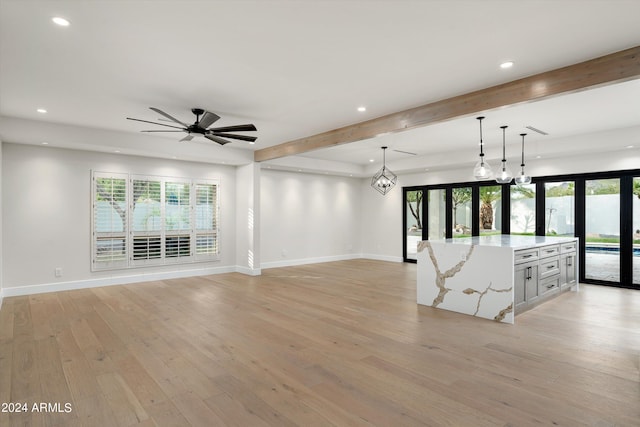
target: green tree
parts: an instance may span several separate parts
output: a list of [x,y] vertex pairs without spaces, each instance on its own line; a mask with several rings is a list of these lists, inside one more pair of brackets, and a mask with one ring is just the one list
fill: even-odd
[[501,186],[480,186],[480,199],[481,203],[480,210],[480,224],[482,229],[487,230],[491,230],[493,226],[493,219],[494,213],[493,204],[500,199],[502,194],[501,190]]
[[471,189],[472,188],[467,187],[463,188],[453,188],[452,191],[453,216],[454,227],[455,227],[457,208],[471,200],[472,196]]
[[[408,191],[406,194],[406,201],[412,215],[416,221],[416,226],[418,229],[422,229],[421,216],[421,210],[423,195],[423,191]],[[412,203],[415,203],[415,210],[414,208]]]

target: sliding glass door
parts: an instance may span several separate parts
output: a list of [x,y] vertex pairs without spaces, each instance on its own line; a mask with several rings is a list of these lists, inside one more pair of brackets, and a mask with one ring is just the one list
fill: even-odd
[[601,179],[585,180],[585,253],[584,262],[586,279],[590,279],[611,282],[620,282],[620,178],[611,178],[609,179]]
[[417,243],[422,240],[423,218],[423,190],[407,190],[405,194],[405,260],[417,260]]

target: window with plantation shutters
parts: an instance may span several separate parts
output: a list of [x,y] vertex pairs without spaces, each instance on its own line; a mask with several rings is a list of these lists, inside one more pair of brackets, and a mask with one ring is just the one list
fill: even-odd
[[94,172],[92,176],[93,190],[93,212],[92,269],[97,270],[208,261],[219,259],[218,230],[218,183],[214,181],[198,181],[165,177],[104,173]]
[[92,187],[93,213],[92,222],[93,226],[92,253],[92,269],[104,269],[120,268],[128,266],[127,235],[128,228],[127,201],[127,176],[123,174],[102,174],[96,173],[92,178]]

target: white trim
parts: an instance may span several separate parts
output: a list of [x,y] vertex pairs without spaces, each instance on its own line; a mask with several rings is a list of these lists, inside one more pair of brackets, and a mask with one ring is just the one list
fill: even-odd
[[3,296],[19,296],[43,293],[73,290],[116,285],[122,285],[142,282],[180,278],[237,272],[235,266],[228,267],[217,267],[183,270],[168,272],[147,273],[125,276],[107,277],[96,279],[74,281],[24,286],[10,287],[3,289]]
[[403,262],[403,257],[385,255],[375,254],[361,254],[361,258],[376,260],[381,261],[396,262],[400,263]]
[[341,255],[320,257],[297,259],[292,259],[280,261],[266,262],[261,264],[262,269],[266,269],[273,268],[294,266],[310,264],[329,262],[346,260],[357,259],[363,258],[362,254],[345,254]]
[[4,293],[3,289],[1,287],[0,290],[0,309],[1,311],[3,301]]
[[261,275],[261,268],[251,268],[243,266],[235,266],[235,271],[239,273],[251,276],[257,276]]

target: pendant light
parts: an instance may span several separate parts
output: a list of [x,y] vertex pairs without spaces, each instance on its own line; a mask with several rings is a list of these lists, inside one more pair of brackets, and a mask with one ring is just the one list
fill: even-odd
[[513,178],[512,174],[508,167],[506,163],[505,140],[505,131],[508,126],[505,125],[501,127],[503,134],[503,154],[501,164],[502,165],[501,170],[499,174],[496,178],[496,182],[500,184],[506,184],[510,183]]
[[397,179],[397,175],[393,173],[393,172],[386,168],[386,162],[385,151],[388,147],[384,146],[380,148],[382,148],[383,152],[383,165],[381,169],[372,177],[371,186],[383,195],[390,191],[396,184]]
[[487,180],[493,178],[493,172],[489,163],[484,160],[483,144],[482,133],[482,120],[486,117],[481,116],[476,118],[479,122],[480,132],[480,151],[479,160],[476,164],[474,168],[474,175],[475,179],[480,180]]
[[521,172],[519,176],[515,177],[515,183],[518,185],[530,184],[531,182],[531,177],[525,174],[525,169],[524,171],[525,166],[524,153],[524,137],[528,134],[524,133],[519,135],[522,137],[522,147],[521,168]]

